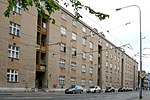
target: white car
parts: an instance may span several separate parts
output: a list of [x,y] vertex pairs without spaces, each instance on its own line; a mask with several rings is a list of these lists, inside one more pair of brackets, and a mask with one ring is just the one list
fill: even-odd
[[78,93],[82,94],[83,92],[83,87],[74,85],[72,85],[72,86],[65,90],[66,95],[67,94],[71,93],[74,94]]
[[98,86],[90,86],[89,89],[88,88],[86,92],[89,93],[100,93],[101,92],[101,88]]

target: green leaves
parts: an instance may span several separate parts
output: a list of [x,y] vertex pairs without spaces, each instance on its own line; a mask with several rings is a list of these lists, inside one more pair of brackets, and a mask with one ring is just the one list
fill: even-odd
[[79,9],[83,9],[87,10],[90,14],[93,14],[101,20],[104,20],[107,16],[109,19],[109,15],[102,13],[94,11],[93,9],[88,6],[83,6],[85,5],[81,4],[82,3],[78,1],[80,0],[70,0],[71,4],[72,2],[72,7],[74,7],[75,14],[74,18],[77,20],[81,18],[82,18],[82,17],[79,12]]
[[[17,7],[16,6],[17,1],[21,7],[24,11],[29,10],[28,7],[33,7],[33,6],[37,8],[38,11],[41,18],[45,18],[46,19],[51,21],[49,22],[55,23],[55,21],[52,17],[51,19],[51,14],[60,9],[60,6],[57,4],[56,4],[54,0],[6,0],[8,1],[8,5],[6,11],[4,13],[5,16],[8,17],[10,16],[10,12],[14,9],[13,8]],[[94,15],[100,19],[101,20],[106,19],[104,18],[109,17],[109,15],[102,13],[94,11],[93,9],[88,6],[84,6],[79,0],[70,0],[71,4],[74,9],[75,14],[74,18],[77,20],[80,20],[78,19],[82,18],[82,16],[79,12],[80,9],[84,9],[88,11],[90,13]],[[68,5],[67,0],[66,1],[64,4],[67,8],[69,4]]]

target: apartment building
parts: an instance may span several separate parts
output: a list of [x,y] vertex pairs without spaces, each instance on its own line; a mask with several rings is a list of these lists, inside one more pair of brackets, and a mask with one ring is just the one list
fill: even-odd
[[[93,85],[98,85],[104,89],[108,86],[113,86],[117,88],[122,86],[134,88],[138,87],[138,63],[132,58],[128,55],[120,48],[115,46],[115,45],[105,38],[104,34],[103,34],[96,29],[91,27],[81,20],[77,21],[73,20],[73,15],[68,11],[62,7],[59,11],[55,12],[52,16],[57,23],[53,24],[43,18],[39,18],[37,10],[33,7],[28,10],[30,11],[22,11],[18,3],[16,7],[12,12],[10,18],[5,18],[3,14],[0,18],[0,76],[0,90],[30,90],[36,88],[41,89],[54,90],[58,90],[67,88],[72,85],[82,85],[85,89]],[[0,15],[4,12],[6,8],[6,4],[5,3],[0,3]],[[3,0],[3,2],[8,2],[4,0]]]

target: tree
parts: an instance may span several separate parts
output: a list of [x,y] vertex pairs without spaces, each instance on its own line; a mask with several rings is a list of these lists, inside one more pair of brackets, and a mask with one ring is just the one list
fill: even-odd
[[[39,13],[40,17],[47,19],[48,19],[53,23],[55,23],[55,21],[52,17],[51,19],[51,14],[60,9],[60,7],[55,1],[57,0],[6,0],[8,1],[8,5],[6,10],[4,14],[7,17],[11,16],[10,15],[10,13],[15,6],[16,8],[16,2],[18,2],[23,10],[25,11],[29,10],[29,7],[34,7],[32,6],[36,7]],[[105,19],[107,16],[109,19],[109,15],[99,12],[94,11],[91,7],[83,5],[79,0],[69,0],[74,10],[74,18],[77,20],[81,18],[82,18],[82,16],[79,12],[80,9],[84,9],[89,12],[89,13],[94,15],[100,19],[101,20]],[[67,8],[68,6],[68,4],[66,0],[64,0],[64,6],[65,5]],[[45,5],[43,6],[42,4],[41,6],[41,2]],[[46,14],[48,11],[48,15]],[[63,1],[63,0],[60,0],[62,1]]]

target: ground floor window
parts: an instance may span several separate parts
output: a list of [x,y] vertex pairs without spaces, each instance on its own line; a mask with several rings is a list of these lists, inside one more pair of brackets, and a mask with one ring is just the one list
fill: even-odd
[[7,81],[10,82],[18,82],[18,71],[16,70],[11,69],[7,69]]

